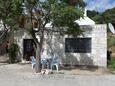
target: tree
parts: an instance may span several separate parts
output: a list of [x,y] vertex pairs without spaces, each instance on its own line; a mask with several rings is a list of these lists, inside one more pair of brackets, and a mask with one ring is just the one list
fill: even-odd
[[97,11],[93,10],[92,11],[88,10],[87,13],[88,17],[92,18],[93,17],[99,14]]
[[115,19],[115,6],[114,8],[106,10],[103,14],[105,17],[105,18],[106,21],[104,22],[109,23],[109,22],[114,23],[115,22],[114,17]]
[[88,11],[88,16],[94,20],[97,24],[102,24],[112,22],[110,23],[114,23],[115,21],[114,19],[115,17],[114,13],[115,15],[115,8],[110,8],[112,9],[107,9],[105,12],[99,13],[95,11]]
[[19,28],[19,21],[18,21],[20,17],[21,14],[22,16],[22,7],[21,9],[22,5],[22,0],[9,0],[11,1],[7,0],[0,0],[0,21],[2,21],[4,26],[4,29],[3,34],[1,34],[0,38],[2,39],[3,36],[8,34],[8,31],[13,32],[14,29]]
[[[37,73],[41,71],[40,61],[41,57],[41,53],[40,53],[42,49],[43,45],[44,37],[45,33],[53,32],[56,33],[60,33],[61,35],[63,34],[67,34],[71,35],[71,34],[75,36],[81,34],[82,31],[81,31],[79,27],[74,21],[79,18],[82,17],[83,17],[83,12],[84,2],[81,0],[74,0],[74,4],[72,1],[73,0],[24,0],[23,5],[24,10],[24,14],[22,15],[26,15],[25,16],[30,18],[31,20],[31,25],[28,27],[30,27],[29,31],[31,34],[33,38],[36,45],[36,65],[35,70],[36,68],[36,73]],[[36,21],[38,25],[37,24],[37,29],[35,32],[34,27],[33,20],[35,20]],[[52,28],[47,28],[45,27],[47,23],[51,23]],[[38,33],[40,40],[38,41],[35,34]],[[73,3],[70,3],[71,2]]]
[[[82,32],[79,27],[74,21],[79,18],[82,17],[83,17],[83,10],[84,4],[83,0],[74,0],[74,2],[71,0],[67,1],[69,0],[12,0],[13,7],[10,13],[11,15],[12,16],[6,15],[9,17],[3,18],[5,19],[1,18],[3,21],[6,20],[5,24],[9,24],[7,25],[12,26],[11,22],[9,22],[8,21],[9,19],[13,21],[17,19],[18,21],[20,18],[29,19],[31,22],[32,23],[28,25],[28,27],[23,26],[23,27],[20,28],[27,28],[28,30],[31,34],[33,38],[36,45],[36,67],[35,65],[36,73],[37,73],[41,71],[41,66],[40,64],[42,47],[43,47],[44,36],[45,34],[50,32],[59,33],[61,35],[66,34],[76,36],[76,35],[80,35]],[[51,28],[47,28],[45,27],[47,23],[51,23]],[[37,29],[34,28],[35,24],[33,24],[33,21],[36,21],[36,27]],[[14,25],[16,22],[16,25],[19,24],[19,21],[15,22],[12,22]],[[36,32],[40,39],[39,41],[36,37]],[[10,1],[6,0],[6,1],[10,3]],[[1,0],[1,1],[5,3],[5,1],[3,1]],[[7,12],[6,10],[5,14]],[[21,16],[20,14],[21,12]]]

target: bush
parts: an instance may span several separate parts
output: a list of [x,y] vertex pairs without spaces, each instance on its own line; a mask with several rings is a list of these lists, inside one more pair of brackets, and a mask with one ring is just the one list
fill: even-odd
[[111,61],[108,61],[108,68],[112,70],[115,70],[115,58],[112,58]]
[[115,46],[115,37],[109,36],[108,36],[107,40],[107,44],[108,48],[112,48],[110,47]]
[[19,50],[19,46],[16,44],[14,43],[10,45],[9,52],[9,62],[11,63],[15,63],[16,57]]

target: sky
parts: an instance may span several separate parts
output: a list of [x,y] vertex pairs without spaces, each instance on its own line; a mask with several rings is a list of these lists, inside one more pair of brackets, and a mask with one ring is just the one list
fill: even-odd
[[115,7],[115,0],[85,0],[83,1],[87,3],[86,9],[87,8],[89,10],[95,10],[99,12],[103,12],[107,9],[109,9]]

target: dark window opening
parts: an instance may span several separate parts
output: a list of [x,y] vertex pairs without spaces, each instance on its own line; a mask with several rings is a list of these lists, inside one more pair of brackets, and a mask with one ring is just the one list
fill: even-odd
[[65,52],[69,53],[73,52],[71,53],[90,53],[91,51],[91,38],[66,38],[65,41]]

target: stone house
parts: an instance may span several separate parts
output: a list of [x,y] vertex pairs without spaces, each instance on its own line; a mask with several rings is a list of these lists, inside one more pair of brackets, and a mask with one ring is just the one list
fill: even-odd
[[[83,65],[94,66],[107,67],[107,27],[105,24],[101,25],[103,24],[96,25],[94,21],[87,17],[86,13],[83,20],[81,17],[80,19],[75,21],[75,22],[79,24],[81,28],[82,29],[84,30],[83,35],[78,36],[80,37],[74,38],[70,37],[66,35],[64,36],[60,36],[57,34],[50,35],[53,33],[49,34],[47,34],[45,35],[44,46],[44,53],[48,56],[46,57],[51,57],[52,53],[52,52],[57,54],[59,58],[60,62],[60,64],[71,65]],[[29,60],[30,58],[33,46],[33,40],[31,36],[27,30],[25,29],[20,29],[14,32],[14,38],[15,42],[19,45],[20,49],[17,59],[20,60],[24,59]],[[28,21],[30,20],[25,21],[25,20],[26,19],[22,19],[24,23],[27,22],[25,23],[29,24]],[[50,23],[46,25],[48,26],[46,27],[50,27]],[[33,21],[35,25],[36,27],[36,22],[34,21]],[[24,26],[21,23],[22,27]],[[24,27],[26,27],[25,25]]]
[[[96,25],[94,22],[93,24],[85,25],[80,25],[81,27],[84,31],[83,35],[80,36],[76,38],[74,38],[66,36],[62,37],[57,34],[50,35],[52,34],[48,34],[45,36],[44,45],[44,51],[47,56],[47,57],[51,57],[52,52],[57,54],[59,58],[60,62],[60,64],[71,65],[85,65],[92,66],[107,67],[107,31],[106,27],[107,28],[105,24]],[[17,43],[20,47],[19,59],[24,58],[29,58],[32,49],[33,43],[32,37],[30,35],[26,30],[22,29],[20,29],[13,34],[16,36],[14,36]]]

